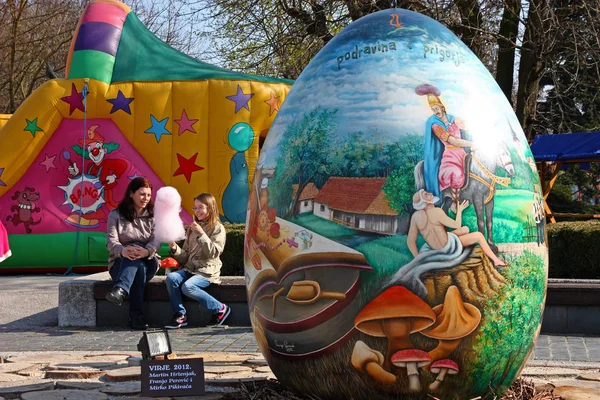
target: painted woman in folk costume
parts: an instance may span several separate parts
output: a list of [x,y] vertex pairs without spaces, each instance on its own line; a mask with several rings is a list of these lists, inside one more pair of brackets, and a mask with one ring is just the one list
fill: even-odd
[[429,84],[419,85],[415,90],[418,95],[426,95],[430,107],[433,113],[426,122],[424,150],[424,172],[427,191],[439,198],[438,203],[443,203],[442,192],[447,188],[451,188],[453,207],[459,202],[460,189],[465,185],[465,160],[467,156],[465,148],[475,149],[473,142],[461,138],[461,130],[465,128],[463,121],[458,118],[446,113],[446,108],[438,97],[442,94],[439,89]]

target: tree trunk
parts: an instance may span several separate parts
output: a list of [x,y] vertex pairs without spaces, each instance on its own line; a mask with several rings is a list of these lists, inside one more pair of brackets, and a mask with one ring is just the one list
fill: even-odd
[[544,52],[542,47],[549,22],[549,7],[545,0],[531,0],[529,4],[529,10],[525,28],[523,43],[521,50],[521,56],[518,79],[518,86],[516,110],[517,117],[524,129],[527,138],[532,139],[534,135],[532,131],[532,123],[535,119],[536,115],[537,98],[539,90],[539,83],[542,76],[544,65],[543,67],[542,56]]
[[479,0],[456,0],[455,3],[458,8],[461,18],[461,25],[457,29],[457,33],[459,33],[463,42],[472,50],[479,59],[484,59],[485,55],[482,54],[481,37],[479,30],[481,29],[481,12]]
[[504,9],[499,31],[500,38],[498,40],[499,49],[498,50],[498,57],[496,67],[496,80],[498,84],[510,103],[512,104],[512,92],[514,81],[514,67],[516,47],[516,39],[518,34],[519,16],[521,9],[521,0],[504,0]]
[[505,279],[496,269],[489,258],[485,255],[478,245],[472,252],[470,257],[457,266],[451,268],[423,274],[422,279],[427,289],[427,301],[430,306],[435,306],[443,303],[448,288],[453,285],[457,286],[461,294],[464,301],[482,308],[486,301],[497,294],[506,282]]

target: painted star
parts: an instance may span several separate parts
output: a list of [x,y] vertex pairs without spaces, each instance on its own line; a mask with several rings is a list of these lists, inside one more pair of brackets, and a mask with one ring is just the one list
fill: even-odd
[[70,108],[69,116],[77,109],[84,111],[83,98],[83,94],[77,91],[76,87],[74,83],[72,83],[72,87],[70,96],[62,97],[61,100],[69,104]]
[[131,115],[130,104],[135,98],[128,98],[123,94],[121,90],[119,90],[116,98],[111,99],[107,99],[107,103],[108,102],[112,104],[112,108],[110,114],[117,112],[119,109]]
[[[4,171],[4,168],[0,168],[0,177],[1,177]],[[6,186],[6,185],[1,179],[0,182],[0,186]]]
[[36,132],[39,131],[43,132],[43,131],[37,124],[38,118],[36,117],[35,119],[31,121],[27,119],[26,120],[26,126],[24,129],[24,131],[29,131],[32,135],[34,138]]
[[171,133],[166,129],[166,125],[168,121],[168,117],[163,119],[159,121],[151,114],[151,127],[146,130],[145,133],[150,133],[154,134],[156,139],[157,143],[159,143],[162,135],[171,135]]
[[195,163],[198,153],[195,153],[191,158],[187,159],[178,153],[177,152],[177,157],[179,165],[179,168],[174,172],[173,177],[180,175],[184,175],[188,183],[190,183],[192,173],[196,171],[203,170],[204,168],[197,165]]
[[56,169],[54,162],[57,156],[55,155],[54,155],[51,157],[48,156],[46,152],[44,161],[40,162],[39,165],[45,166],[47,174],[50,169]]
[[193,133],[198,133],[194,130],[193,126],[197,121],[198,123],[198,119],[194,119],[190,120],[188,117],[185,109],[183,109],[182,114],[180,119],[176,120],[174,120],[179,126],[178,136],[179,135],[180,135],[186,131],[189,131]]
[[141,177],[142,177],[142,175],[138,175],[136,170],[135,172],[134,170],[134,175],[130,176],[128,176],[128,179],[133,180],[136,178]]
[[279,111],[279,102],[280,96],[275,96],[273,92],[271,92],[270,95],[270,99],[263,102],[267,103],[270,107],[270,117],[275,111]]
[[248,103],[249,101],[254,95],[253,93],[245,94],[243,92],[239,84],[237,87],[237,91],[236,95],[228,96],[226,96],[227,99],[235,102],[236,106],[235,107],[235,113],[238,113],[241,109],[242,108],[246,108],[249,112],[249,107]]

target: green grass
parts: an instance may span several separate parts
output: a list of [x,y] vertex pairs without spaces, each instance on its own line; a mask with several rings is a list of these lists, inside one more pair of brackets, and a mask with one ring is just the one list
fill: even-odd
[[311,213],[305,213],[289,219],[293,223],[297,224],[318,234],[326,237],[332,239],[339,237],[353,235],[355,231],[340,225],[336,223],[317,216]]
[[[525,227],[528,223],[528,217],[533,219],[532,208],[533,193],[529,191],[516,189],[496,190],[495,197],[495,201],[493,213],[493,231],[495,243],[522,243],[536,240],[533,239],[524,239],[525,231]],[[469,227],[472,232],[477,231],[477,220],[474,207],[470,205],[463,213],[463,217],[462,224]],[[453,219],[455,215],[451,213]]]

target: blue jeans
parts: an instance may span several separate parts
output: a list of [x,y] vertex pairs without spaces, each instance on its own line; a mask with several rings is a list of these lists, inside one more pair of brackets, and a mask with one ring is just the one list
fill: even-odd
[[110,276],[115,283],[114,286],[119,287],[126,291],[129,295],[129,317],[134,318],[143,316],[143,305],[145,284],[153,278],[158,268],[158,260],[156,257],[134,260],[130,260],[123,257],[117,258],[109,271]]
[[182,314],[186,314],[186,310],[182,303],[182,293],[188,297],[196,301],[205,308],[215,314],[219,312],[224,305],[202,289],[206,288],[211,284],[208,280],[198,275],[195,275],[183,270],[178,270],[168,274],[166,280],[166,284],[169,295],[170,304],[174,311]]

